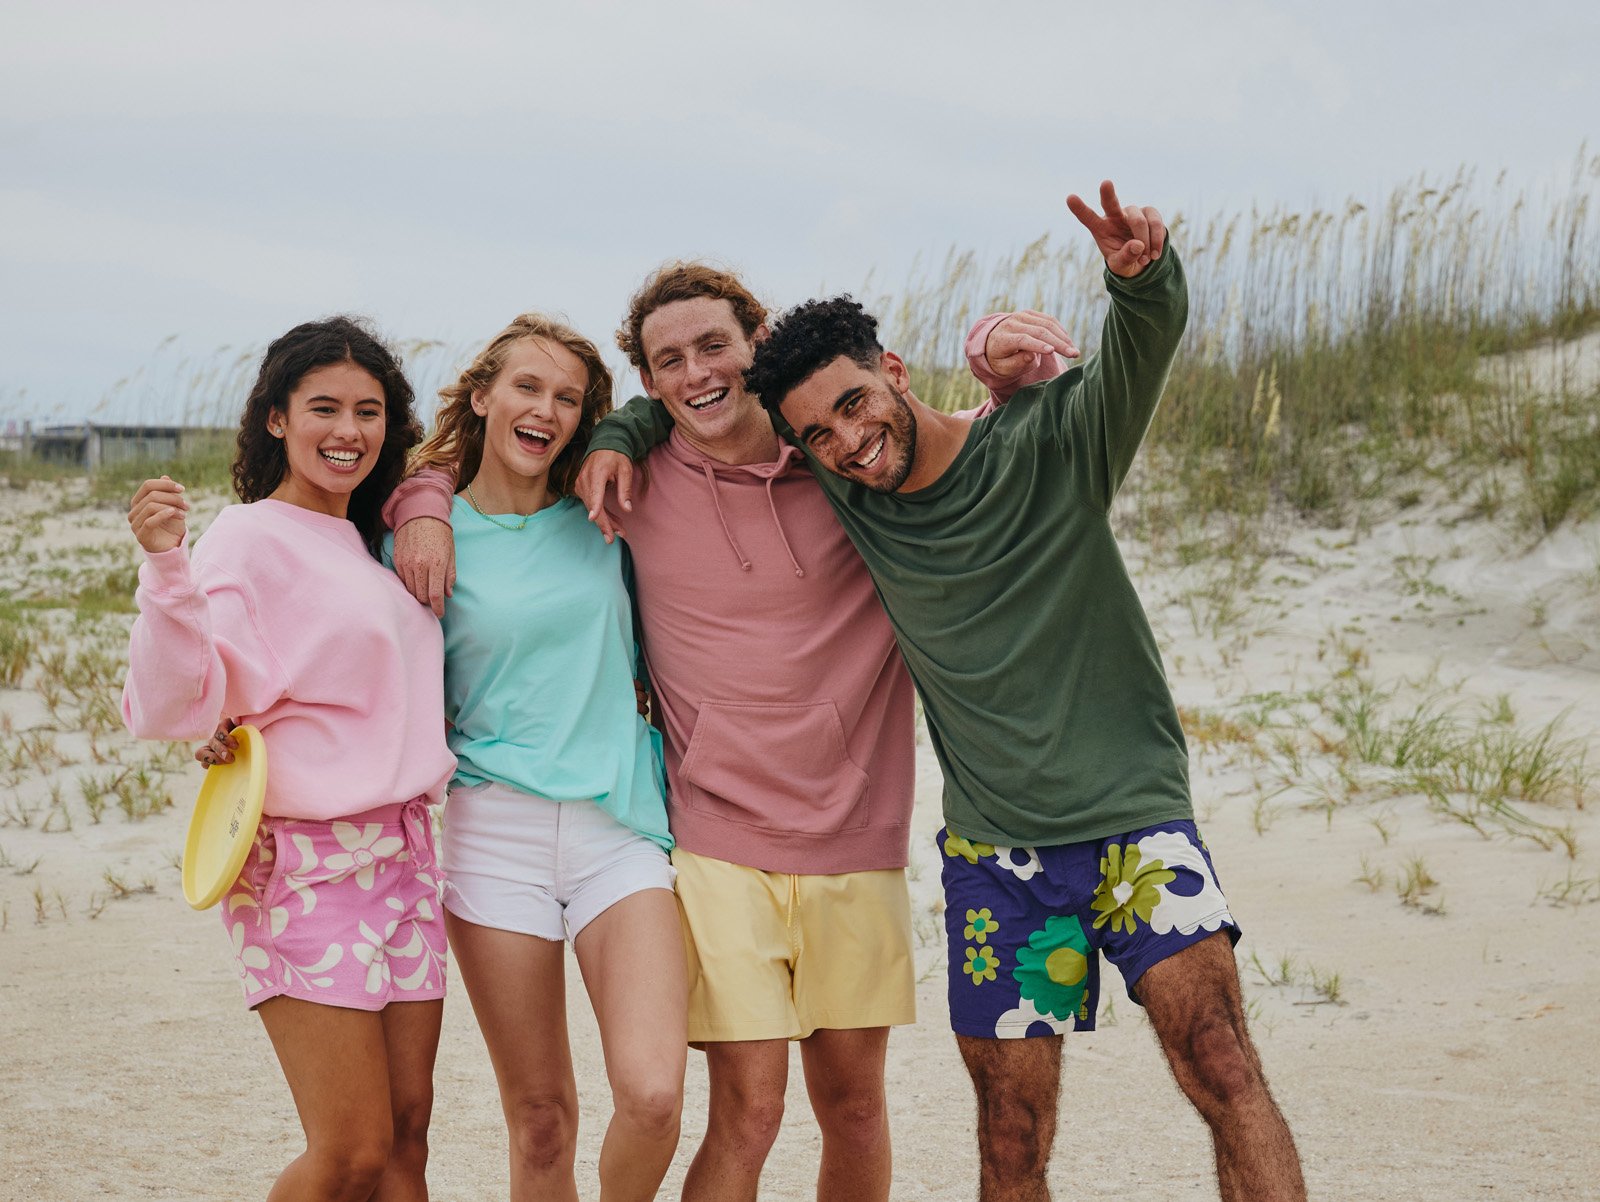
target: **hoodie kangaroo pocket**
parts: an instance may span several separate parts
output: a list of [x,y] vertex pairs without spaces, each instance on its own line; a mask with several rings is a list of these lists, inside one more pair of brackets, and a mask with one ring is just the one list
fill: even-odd
[[848,756],[841,722],[833,701],[806,704],[705,702],[700,706],[694,731],[682,763],[683,803],[690,809],[753,826],[805,834],[824,834],[862,828],[868,823],[867,776]]

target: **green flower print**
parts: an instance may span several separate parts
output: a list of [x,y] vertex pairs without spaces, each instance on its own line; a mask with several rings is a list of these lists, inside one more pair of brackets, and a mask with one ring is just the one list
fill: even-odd
[[1032,1003],[1038,1012],[1062,1021],[1072,1018],[1083,1004],[1087,992],[1090,944],[1077,917],[1050,916],[1043,928],[1032,933],[1027,944],[1017,950],[1017,964],[1012,973],[1022,997]]
[[997,954],[993,949],[968,947],[965,951],[967,962],[962,969],[970,976],[974,985],[980,985],[986,980],[995,981],[999,962]]
[[967,924],[964,931],[964,937],[982,944],[986,943],[988,937],[1000,929],[1000,924],[993,917],[989,907],[976,910],[970,908],[966,912]]
[[962,857],[970,864],[976,864],[979,858],[995,855],[995,846],[985,843],[975,843],[950,831],[944,843],[944,853],[951,858]]
[[1162,860],[1154,858],[1144,863],[1138,845],[1109,844],[1100,865],[1102,879],[1091,902],[1091,908],[1098,912],[1092,924],[1097,930],[1110,921],[1112,931],[1135,932],[1138,921],[1149,922],[1152,909],[1162,900],[1160,887],[1176,879],[1176,873],[1166,868]]

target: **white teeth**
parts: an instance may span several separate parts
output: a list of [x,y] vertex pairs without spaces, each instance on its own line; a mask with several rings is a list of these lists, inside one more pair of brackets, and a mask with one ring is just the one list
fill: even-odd
[[352,464],[360,457],[357,452],[335,451],[324,450],[320,453],[326,458],[334,462],[342,464]]
[[724,388],[687,402],[688,406],[693,409],[700,409],[705,408],[721,400],[726,396],[728,389]]
[[880,457],[886,443],[886,435],[881,435],[870,457],[858,461],[856,466],[864,468],[869,468],[873,466]]
[[552,440],[552,435],[547,432],[528,427],[519,426],[514,428],[515,433],[540,440],[547,443]]

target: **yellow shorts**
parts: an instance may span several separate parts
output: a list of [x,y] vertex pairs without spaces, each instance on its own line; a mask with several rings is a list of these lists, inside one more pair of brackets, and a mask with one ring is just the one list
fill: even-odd
[[805,1038],[817,1029],[853,1029],[911,1024],[915,1021],[915,981],[909,895],[903,869],[825,875],[802,875],[768,872],[690,853],[679,847],[672,854],[689,977],[688,1040],[693,1043]]

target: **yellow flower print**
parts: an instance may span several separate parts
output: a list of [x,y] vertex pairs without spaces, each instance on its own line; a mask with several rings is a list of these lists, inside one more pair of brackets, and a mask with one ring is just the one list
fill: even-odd
[[970,940],[974,940],[979,944],[985,944],[989,935],[999,930],[1000,925],[993,917],[990,908],[975,909],[966,910],[967,925],[964,930],[964,937]]
[[1151,912],[1162,899],[1161,887],[1175,879],[1177,874],[1167,868],[1159,858],[1143,862],[1137,845],[1109,844],[1100,864],[1102,879],[1091,902],[1091,908],[1098,912],[1092,924],[1096,930],[1110,922],[1112,931],[1135,932],[1139,920],[1149,924]]
[[976,864],[979,858],[995,855],[995,846],[985,843],[975,843],[952,832],[948,832],[944,845],[944,853],[951,858],[962,857],[970,864]]
[[986,980],[991,981],[995,980],[999,962],[998,957],[993,949],[968,947],[965,952],[967,961],[962,970],[970,976],[974,985],[980,985]]

